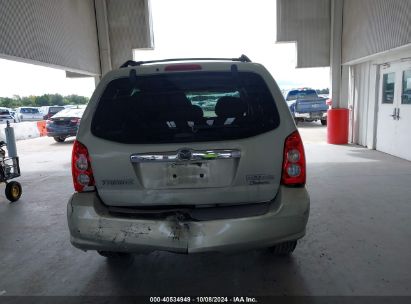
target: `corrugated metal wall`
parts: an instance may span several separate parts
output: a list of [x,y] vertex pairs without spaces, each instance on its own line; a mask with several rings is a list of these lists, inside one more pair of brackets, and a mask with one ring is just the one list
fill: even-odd
[[151,25],[149,5],[148,0],[107,0],[107,15],[109,31],[109,37],[111,52],[111,63],[113,68],[117,68],[127,60],[133,59],[132,49],[150,48],[154,47],[153,37]]
[[12,56],[24,61],[38,63],[48,66],[56,66],[71,71],[96,75],[100,73],[94,6],[93,0],[4,0],[0,0],[0,56],[7,57]]
[[345,63],[370,55],[388,50],[411,43],[411,0],[345,0],[344,2],[342,52],[342,61]]
[[297,68],[330,66],[330,0],[277,0],[277,42],[288,42],[297,41]]

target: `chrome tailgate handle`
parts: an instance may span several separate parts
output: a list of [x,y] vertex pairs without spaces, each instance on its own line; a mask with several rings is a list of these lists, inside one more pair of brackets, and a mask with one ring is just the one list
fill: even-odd
[[132,154],[130,158],[132,163],[153,162],[165,162],[188,161],[201,161],[205,160],[226,159],[233,159],[240,158],[241,154],[240,150],[236,149],[203,150],[199,150],[187,149],[184,148],[177,151],[165,152],[144,153]]

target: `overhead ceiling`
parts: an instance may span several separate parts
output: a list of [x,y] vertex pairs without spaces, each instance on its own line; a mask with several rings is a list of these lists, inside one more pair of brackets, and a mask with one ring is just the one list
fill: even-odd
[[61,0],[57,1],[53,0],[0,0],[0,57],[25,62],[60,68],[70,72],[69,76],[79,76],[83,75],[98,76],[125,61],[132,58],[132,50],[139,48],[154,48],[149,0]]

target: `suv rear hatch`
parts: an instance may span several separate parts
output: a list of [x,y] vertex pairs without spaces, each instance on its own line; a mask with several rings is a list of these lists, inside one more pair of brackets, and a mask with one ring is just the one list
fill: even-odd
[[89,152],[97,190],[103,202],[110,206],[200,205],[209,206],[270,201],[275,197],[281,181],[284,135],[277,129],[280,123],[279,114],[272,94],[261,76],[252,72],[228,72],[192,71],[133,76],[113,80],[106,87],[97,105],[91,124],[91,135],[85,143]]

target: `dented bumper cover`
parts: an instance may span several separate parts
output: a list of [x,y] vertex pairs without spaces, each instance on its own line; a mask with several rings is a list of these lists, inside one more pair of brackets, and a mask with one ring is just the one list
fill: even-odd
[[73,194],[68,203],[67,211],[68,221],[71,237],[71,242],[75,247],[85,250],[93,250],[127,252],[148,252],[158,250],[185,253],[216,251],[224,252],[271,246],[277,243],[298,239],[304,236],[309,213],[310,200],[306,188],[292,188],[280,187],[280,191],[272,203],[268,212],[262,215],[238,218],[202,221],[186,220],[182,219],[177,216],[170,216],[160,219],[151,219],[120,217],[110,214],[95,192]]

